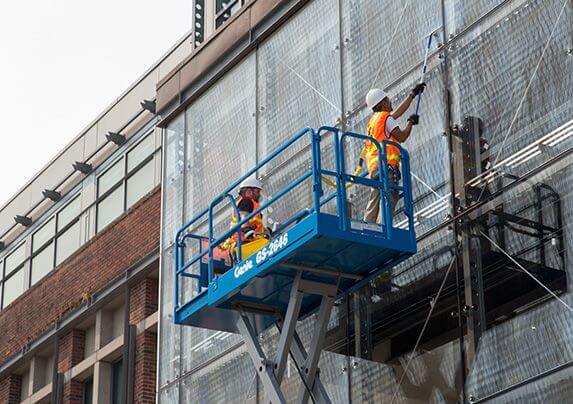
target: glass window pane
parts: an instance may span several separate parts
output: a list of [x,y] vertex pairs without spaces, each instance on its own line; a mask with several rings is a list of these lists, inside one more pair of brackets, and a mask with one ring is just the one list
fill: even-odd
[[111,222],[123,212],[123,186],[121,186],[114,191],[104,199],[98,203],[97,212],[97,231],[99,231]]
[[80,247],[80,222],[78,221],[75,223],[57,238],[56,247],[56,265],[58,265],[62,262]]
[[[333,50],[340,36],[339,27],[338,3],[330,0],[317,0],[309,3],[305,10],[291,19],[258,48],[257,55],[257,99],[262,109],[257,116],[257,147],[259,162],[305,126],[317,127],[334,121],[342,114],[340,52]],[[304,136],[274,159],[264,170],[265,180],[265,195],[272,196],[299,177],[310,164],[311,152],[298,153],[309,143],[310,137]],[[311,184],[307,181],[272,205],[272,220],[283,223],[296,212],[312,205]],[[329,152],[321,158],[324,168],[334,167],[332,140],[325,140],[324,147]],[[298,41],[301,32],[305,33],[305,40]]]
[[98,179],[98,196],[100,196],[113,187],[124,175],[123,157],[110,168],[102,175]]
[[[188,218],[192,217],[195,213],[206,208],[214,197],[230,184],[255,165],[256,143],[256,119],[252,116],[256,110],[256,91],[255,87],[256,67],[256,58],[252,55],[230,71],[187,110],[187,120],[192,123],[187,126],[187,161],[185,165],[188,170],[186,175],[188,189],[187,196]],[[217,173],[209,176],[207,182],[205,173]],[[213,136],[213,128],[217,128],[217,135]],[[226,158],[222,156],[232,156],[232,158]]]
[[135,168],[139,164],[149,156],[153,151],[155,147],[154,137],[151,133],[150,135],[148,135],[130,151],[128,152],[127,157],[127,168],[128,172]]
[[90,377],[84,381],[83,387],[84,393],[83,404],[93,404],[93,379],[94,378]]
[[23,243],[13,251],[5,260],[5,273],[8,274],[17,267],[24,261],[25,257],[25,243]]
[[[466,116],[480,117],[480,135],[489,143],[490,169],[486,171],[488,191],[493,193],[507,175],[520,176],[539,166],[571,146],[573,138],[570,134],[573,112],[570,94],[573,83],[573,63],[564,63],[563,44],[570,43],[573,33],[571,21],[571,6],[567,12],[562,6],[564,2],[559,0],[526,2],[517,8],[513,2],[506,2],[510,7],[503,7],[482,23],[473,28],[458,41],[450,55],[450,85],[453,122],[462,122]],[[471,7],[461,13],[471,11]]]
[[112,404],[120,403],[122,394],[123,386],[122,382],[123,370],[123,363],[121,360],[113,364],[112,371]]
[[51,238],[55,235],[55,221],[53,217],[42,227],[34,233],[32,240],[32,247],[34,252],[38,250]]
[[446,0],[444,3],[445,8],[446,26],[448,29],[447,35],[455,35],[475,22],[482,16],[496,7],[504,1],[502,0],[476,0],[469,2],[461,0]]
[[[316,127],[333,122],[342,114],[341,89],[340,52],[333,51],[339,37],[339,19],[337,2],[330,0],[311,1],[303,13],[298,14],[283,26],[259,48],[257,64],[257,96],[263,111],[258,114],[258,159],[264,158],[294,134],[306,126]],[[296,152],[304,143],[298,142],[285,155]],[[305,40],[294,40],[299,37],[303,31]],[[275,159],[273,164],[279,164],[281,160]]]
[[151,160],[131,176],[127,181],[127,208],[131,207],[136,202],[143,196],[153,188],[154,182],[154,161]]
[[[341,2],[343,35],[345,39],[343,65],[345,109],[353,110],[360,107],[364,102],[364,98],[369,89],[373,87],[385,88],[424,58],[425,47],[422,42],[422,38],[441,24],[440,0],[429,0],[417,2],[415,6],[401,1],[386,2],[382,8],[379,1],[350,0]],[[392,36],[393,41],[379,39]],[[423,106],[427,107],[430,103],[425,100]],[[401,80],[401,89],[407,83]],[[418,68],[416,72],[419,78]]]
[[52,270],[54,266],[54,246],[53,241],[44,249],[34,257],[32,259],[31,281],[31,285],[35,284],[39,280]]
[[60,230],[76,218],[80,214],[81,210],[81,200],[78,196],[59,212],[57,216],[57,222],[58,230]]
[[24,271],[25,270],[21,269],[13,274],[10,278],[5,281],[4,285],[3,308],[4,308],[8,305],[24,292],[25,288],[24,283]]

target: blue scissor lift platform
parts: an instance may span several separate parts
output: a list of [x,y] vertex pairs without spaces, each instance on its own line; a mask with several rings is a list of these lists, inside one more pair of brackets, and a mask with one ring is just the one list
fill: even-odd
[[[296,402],[306,402],[311,395],[314,402],[330,402],[317,373],[317,367],[332,307],[336,299],[355,290],[416,252],[408,152],[393,142],[401,151],[402,185],[389,183],[386,156],[386,141],[381,144],[367,136],[349,132],[341,133],[337,128],[323,127],[317,131],[308,128],[301,131],[221,193],[209,206],[178,231],[175,244],[175,323],[222,331],[241,333],[271,402],[284,403],[285,399],[280,389],[288,354],[292,355],[303,382]],[[310,138],[307,148],[312,163],[310,169],[293,179],[289,185],[264,201],[259,208],[220,236],[214,237],[214,212],[225,200],[240,218],[235,199],[231,193],[242,180],[252,175],[306,137]],[[313,205],[296,213],[279,228],[274,231],[269,243],[244,260],[241,256],[241,229],[244,224],[296,188],[311,182]],[[366,223],[350,219],[346,200],[348,183],[380,189],[383,224]],[[346,174],[344,145],[351,140],[370,140],[379,150],[379,180]],[[276,358],[267,359],[257,339],[258,333],[274,325],[279,328],[280,335]],[[216,251],[223,242],[234,234],[238,235],[238,263],[226,267],[217,257]],[[295,330],[296,322],[317,311],[316,328],[307,352]],[[401,194],[406,221],[402,226],[392,225],[390,201],[392,189]],[[322,167],[323,141],[326,135],[331,136],[336,169],[330,171]],[[321,183],[326,176],[337,184],[332,194],[326,196]],[[336,213],[326,213],[320,209],[331,200],[336,200]],[[208,225],[208,234],[198,234],[194,229],[206,221]],[[198,247],[190,259],[185,256],[189,246],[194,241]],[[186,288],[182,278],[188,280]],[[189,289],[189,281],[195,284]]]

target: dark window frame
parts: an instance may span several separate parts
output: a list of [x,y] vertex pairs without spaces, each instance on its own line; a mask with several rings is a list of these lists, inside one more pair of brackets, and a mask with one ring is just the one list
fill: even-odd
[[[5,286],[8,281],[17,274],[20,270],[23,271],[25,270],[24,266],[28,260],[25,260],[24,262],[10,273],[10,275],[6,275],[2,282],[2,299],[0,302],[0,306],[2,310],[4,309],[14,302],[17,298],[23,294],[23,292],[19,295],[13,300],[7,304],[6,305],[4,304],[5,290]],[[24,292],[27,290],[25,274],[24,273],[24,278],[23,282]]]
[[15,272],[26,263],[28,257],[25,257],[23,261],[20,263],[13,269],[9,272],[7,271],[6,266],[6,260],[13,254],[21,247],[26,244],[26,240],[24,240],[14,248],[11,251],[11,252],[4,257],[2,263],[3,263],[2,268],[3,277],[1,278],[5,279],[9,278],[11,274]]
[[95,218],[96,233],[98,233],[107,227],[107,224],[101,228],[98,228],[98,220],[100,215],[99,208],[100,203],[120,187],[123,187],[122,212],[123,214],[127,209],[127,184],[129,179],[148,163],[154,159],[159,148],[155,147],[148,156],[147,156],[134,167],[130,170],[128,170],[128,154],[137,147],[150,136],[154,135],[154,131],[152,131],[145,135],[121,155],[118,159],[123,159],[123,176],[116,183],[99,196],[99,178],[103,176],[120,161],[117,161],[113,163],[103,172],[96,177],[96,193],[97,197],[95,203],[96,207]]
[[[55,231],[53,236],[46,241],[34,252],[33,236],[35,232],[31,234],[32,240],[31,251],[31,255],[25,259],[30,261],[29,276],[27,286],[28,288],[32,286],[32,275],[33,267],[32,263],[33,259],[51,245],[51,248],[53,248],[52,267],[50,271],[54,270],[57,266],[57,250],[58,238],[67,230],[79,221],[83,212],[81,209],[78,215],[68,223],[60,229],[57,227],[59,226],[58,219],[58,215],[81,197],[81,191],[71,198],[65,205],[52,215],[45,221],[44,225],[53,219],[55,222]],[[42,225],[37,231],[38,231],[44,226]]]

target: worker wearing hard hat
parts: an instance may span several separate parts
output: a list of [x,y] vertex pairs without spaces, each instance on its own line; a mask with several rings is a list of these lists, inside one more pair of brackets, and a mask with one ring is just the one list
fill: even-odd
[[[246,218],[260,207],[259,203],[263,187],[261,181],[252,176],[242,181],[239,187],[239,197],[236,203],[239,212],[240,220],[233,209],[231,216],[231,227],[235,226],[242,219]],[[270,234],[270,230],[264,226],[263,217],[263,213],[258,213],[241,226],[241,240],[243,244],[242,251],[243,251],[242,258],[246,258],[269,242]],[[236,258],[236,249],[238,238],[237,233],[233,233],[233,235],[226,241],[222,247],[231,251],[232,258]]]
[[[401,104],[394,110],[391,102],[388,96],[383,90],[376,88],[369,91],[366,97],[366,105],[374,112],[368,123],[368,134],[382,144],[385,139],[398,143],[404,142],[410,135],[413,126],[418,124],[419,116],[414,114],[409,117],[406,127],[402,130],[395,121],[406,112],[414,98],[425,90],[425,82],[417,85]],[[356,175],[360,174],[363,159],[365,159],[370,179],[379,179],[379,167],[378,150],[372,142],[366,141],[360,157],[359,168]],[[400,151],[398,147],[387,144],[386,153],[389,181],[398,185],[401,179],[400,168]],[[379,188],[371,188],[370,194],[364,217],[365,222],[372,222],[381,223],[380,192]],[[391,190],[391,211],[393,212],[399,198],[397,190]]]
[[[239,189],[239,197],[237,205],[242,220],[260,207],[259,202],[261,197],[262,183],[257,179],[253,177],[250,177],[241,182]],[[247,240],[251,239],[257,235],[266,233],[265,232],[262,213],[259,213],[242,226],[242,240]],[[236,225],[239,221],[234,210],[232,213],[232,226]],[[237,242],[237,234],[235,233],[232,238]]]

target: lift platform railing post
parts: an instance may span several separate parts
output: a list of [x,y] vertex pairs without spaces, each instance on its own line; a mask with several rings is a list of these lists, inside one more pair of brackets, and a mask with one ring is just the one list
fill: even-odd
[[403,164],[404,169],[403,170],[402,178],[404,193],[404,211],[407,217],[408,221],[409,229],[411,229],[410,236],[411,242],[416,243],[416,236],[414,222],[414,215],[413,196],[412,192],[411,171],[409,154],[406,149],[401,148],[401,160]]
[[347,198],[346,193],[346,189],[342,173],[345,173],[345,168],[344,149],[342,145],[344,140],[344,133],[341,137],[337,132],[334,139],[335,145],[336,188],[337,196],[337,213],[339,218],[340,228],[345,232],[348,228],[348,224],[346,215],[347,209],[346,202]]
[[320,148],[321,146],[321,142],[322,132],[326,130],[326,127],[321,127],[316,133],[312,135],[312,163],[313,185],[313,193],[314,211],[319,213],[321,205],[320,200],[323,195],[322,183],[321,178],[321,152]]
[[383,189],[380,209],[382,209],[383,219],[385,230],[385,234],[387,238],[391,238],[392,234],[392,223],[391,200],[391,192],[389,180],[389,174],[387,158],[387,142],[383,140],[382,145],[378,144],[377,146],[378,150],[378,161],[379,179],[382,181]]
[[[211,283],[214,276],[213,257],[214,238],[213,235],[213,213],[214,207],[226,198],[229,199],[230,203],[235,214],[238,219],[238,221],[241,216],[234,197],[227,191],[225,194],[214,200],[212,202],[209,207],[208,219],[209,229],[208,263],[208,283]],[[238,261],[241,261],[242,257],[242,239],[241,235],[242,231],[242,224],[247,221],[239,221],[239,225],[236,231],[237,237]]]
[[184,250],[186,246],[185,240],[188,238],[194,239],[198,241],[200,250],[201,252],[201,241],[203,238],[189,233],[185,234],[180,230],[176,235],[174,244],[175,246],[174,258],[176,271],[175,272],[175,287],[173,299],[175,309],[180,308],[179,301],[179,293],[180,287],[179,276],[190,277],[188,278],[196,279],[198,283],[198,289],[202,288],[200,282],[201,278],[200,275],[190,274],[184,272],[180,272],[180,268],[184,265]]

